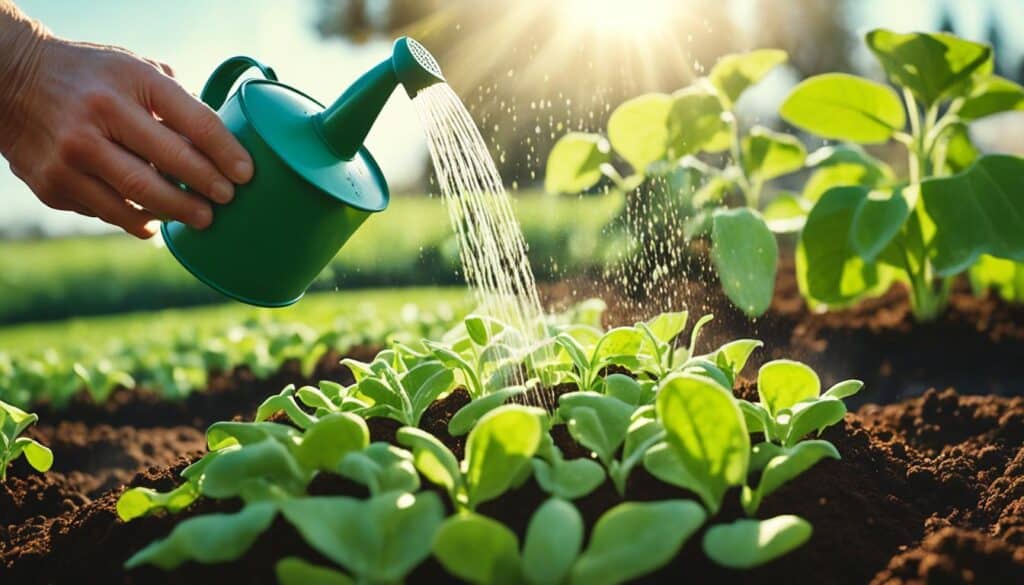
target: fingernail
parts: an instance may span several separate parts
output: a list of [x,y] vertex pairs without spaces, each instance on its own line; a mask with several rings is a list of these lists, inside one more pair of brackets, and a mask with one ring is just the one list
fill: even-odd
[[217,202],[221,204],[225,204],[231,201],[234,195],[234,189],[232,184],[226,181],[217,180],[212,186],[210,196]]
[[192,227],[198,229],[204,229],[209,226],[212,221],[212,212],[208,206],[201,206],[192,212]]
[[233,169],[233,174],[232,179],[237,183],[246,183],[251,179],[253,172],[253,166],[251,162],[242,160],[235,163]]

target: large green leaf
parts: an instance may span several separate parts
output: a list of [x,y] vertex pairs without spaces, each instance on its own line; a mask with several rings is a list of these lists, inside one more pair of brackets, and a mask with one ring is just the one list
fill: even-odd
[[938,275],[953,275],[966,270],[983,254],[1024,262],[1024,194],[1024,159],[1008,155],[989,155],[981,158],[965,172],[953,176],[929,179],[921,183],[920,192],[924,206],[935,225],[935,231],[930,243],[933,263]]
[[806,149],[796,137],[786,134],[773,132],[766,128],[756,125],[742,141],[743,157],[743,163],[747,174],[756,180],[765,181],[793,172],[802,168],[806,157]]
[[619,504],[602,515],[594,526],[589,545],[573,568],[570,583],[574,585],[610,585],[628,582],[657,569],[671,560],[689,537],[695,533],[704,522],[706,514],[695,502],[684,500],[668,500],[659,502]]
[[704,552],[715,562],[723,566],[735,569],[750,569],[771,561],[799,547],[811,537],[812,527],[806,520],[792,515],[784,515],[765,520],[740,519],[730,524],[713,525],[705,534],[703,541]]
[[773,233],[789,233],[798,232],[803,226],[811,207],[810,201],[790,193],[780,193],[764,208],[763,215],[766,224]]
[[775,67],[787,61],[787,55],[785,51],[774,49],[762,49],[743,53],[723,56],[713,67],[708,77],[717,90],[726,108],[731,108],[746,89],[757,83]]
[[469,435],[466,446],[465,478],[470,508],[499,496],[507,490],[538,449],[543,431],[541,420],[543,410],[517,405],[504,405],[483,416]]
[[852,222],[850,235],[853,248],[865,261],[874,262],[877,258],[900,232],[911,212],[916,201],[916,189],[895,188],[890,190],[872,190],[856,209]]
[[415,466],[412,454],[405,450],[383,442],[375,442],[361,451],[347,453],[342,459],[336,470],[339,474],[367,486],[372,495],[378,495],[388,491],[415,492],[420,488],[420,479]]
[[668,147],[669,134],[667,121],[674,100],[666,94],[648,94],[626,101],[614,110],[608,121],[608,133],[609,139],[616,152],[630,164],[637,173],[646,173],[649,164],[664,158]]
[[992,72],[992,49],[985,45],[969,41],[948,33],[911,33],[903,34],[877,28],[866,35],[867,44],[885,70],[889,79],[893,84],[909,88],[918,100],[927,107],[939,101],[965,94],[970,88],[974,77],[984,78]]
[[397,431],[396,436],[398,443],[410,449],[413,454],[413,459],[416,469],[428,480],[444,488],[451,494],[456,494],[462,486],[462,477],[457,459],[447,447],[431,434],[418,428],[405,426]]
[[249,504],[239,512],[231,514],[212,514],[191,518],[178,524],[168,537],[154,541],[127,560],[124,567],[131,569],[148,563],[165,570],[171,570],[188,561],[194,561],[206,564],[226,562],[239,558],[249,549],[258,536],[269,527],[277,512],[276,506],[269,503]]
[[572,132],[559,139],[554,146],[548,157],[545,174],[545,190],[549,193],[578,193],[594,186],[601,178],[601,165],[610,162],[610,148],[608,142],[599,135],[576,132]]
[[893,182],[894,174],[887,164],[867,154],[861,147],[851,144],[821,147],[809,155],[806,162],[807,166],[816,169],[805,184],[802,195],[805,200],[812,203],[818,201],[825,192],[833,187],[858,185],[874,189],[889,185]]
[[532,462],[535,478],[539,486],[546,492],[556,497],[568,500],[578,499],[590,493],[604,482],[605,476],[604,468],[597,462],[591,459],[582,458],[567,460],[559,459],[549,462],[535,457]]
[[749,459],[750,443],[743,416],[731,392],[707,378],[690,374],[673,374],[666,379],[659,391],[656,405],[658,417],[665,428],[667,442],[689,474],[705,486],[709,497],[704,505],[713,513],[718,510],[722,497],[729,486],[740,485],[745,481]]
[[829,73],[808,78],[794,88],[780,108],[780,114],[786,121],[807,131],[825,138],[850,141],[865,144],[883,143],[889,140],[894,132],[902,130],[906,122],[903,106],[897,94],[887,86],[851,75],[839,73]]
[[311,478],[311,472],[303,468],[287,448],[275,440],[267,439],[262,441],[231,450],[224,449],[206,468],[201,485],[202,494],[214,498],[225,498],[260,493],[267,487],[293,494],[301,494]]
[[1024,302],[1024,263],[1001,259],[983,254],[971,268],[969,274],[972,287],[976,294],[982,295],[993,288],[1003,299],[1013,302]]
[[868,190],[860,187],[837,187],[826,192],[810,212],[799,241],[796,260],[798,276],[805,294],[815,301],[838,306],[851,303],[876,288],[882,280],[879,265],[866,263],[857,253],[850,237],[855,213],[868,194]]
[[564,582],[582,547],[584,535],[584,525],[582,517],[573,504],[553,497],[541,505],[533,515],[528,525],[523,547],[523,571],[531,585],[558,585]]
[[957,114],[964,120],[970,121],[997,113],[1015,110],[1024,110],[1024,87],[1005,78],[993,76],[982,83],[963,104]]
[[713,92],[701,85],[694,85],[673,93],[673,103],[668,120],[669,136],[669,147],[672,158],[679,158],[688,154],[695,154],[701,151],[713,152],[720,149],[723,142],[727,145],[729,138],[729,129],[722,118],[723,110],[721,102]]
[[400,581],[430,554],[432,540],[443,519],[444,511],[440,500],[434,492],[423,492],[417,495],[406,493],[391,492],[364,500],[336,496],[293,498],[281,503],[281,512],[312,548],[352,572],[360,582],[396,583]]
[[749,316],[761,315],[769,306],[773,295],[778,255],[778,246],[774,236],[760,215],[754,210],[747,208],[718,211],[713,218],[712,241],[712,256],[725,292],[732,302]]
[[466,513],[451,517],[444,521],[433,539],[433,552],[444,568],[460,579],[479,585],[512,584],[520,582],[521,565],[518,540],[514,532],[499,522],[478,514]]

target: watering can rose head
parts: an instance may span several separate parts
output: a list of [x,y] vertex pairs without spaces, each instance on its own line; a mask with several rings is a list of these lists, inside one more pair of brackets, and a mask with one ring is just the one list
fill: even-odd
[[[225,295],[252,305],[278,307],[296,303],[310,284],[370,214],[385,209],[390,198],[387,183],[375,160],[363,145],[370,128],[391,94],[400,83],[411,98],[428,86],[445,81],[436,60],[416,41],[404,37],[395,42],[392,55],[362,76],[328,108],[296,89],[279,82],[273,70],[248,57],[232,57],[214,71],[200,95],[253,157],[255,173],[250,183],[238,187],[234,201],[215,209],[212,227],[201,231],[176,221],[165,222],[160,229],[170,251],[194,276]],[[254,67],[264,78],[245,80],[231,93],[238,78]]]

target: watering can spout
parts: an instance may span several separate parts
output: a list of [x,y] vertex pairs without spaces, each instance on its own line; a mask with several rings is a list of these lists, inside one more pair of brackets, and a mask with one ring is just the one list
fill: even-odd
[[377,117],[396,87],[401,84],[410,98],[414,98],[421,90],[445,80],[436,60],[420,43],[407,37],[401,37],[394,43],[392,55],[362,76],[339,97],[335,102],[316,117],[318,130],[333,152],[342,159],[350,159],[358,152]]

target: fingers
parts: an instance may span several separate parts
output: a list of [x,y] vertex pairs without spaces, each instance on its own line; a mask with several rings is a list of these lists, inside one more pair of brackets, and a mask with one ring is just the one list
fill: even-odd
[[219,117],[207,106],[190,95],[171,78],[164,76],[153,76],[148,89],[150,106],[167,126],[187,138],[200,151],[227,177],[236,183],[246,183],[251,179],[253,171],[252,160],[247,152],[224,126]]
[[[90,169],[90,173],[100,178],[123,199],[135,202],[151,214],[161,217],[176,219],[197,229],[205,229],[212,222],[212,211],[209,204],[201,198],[178,188],[159,175],[151,166],[112,142],[102,141],[87,152],[81,152],[82,163],[79,168]],[[94,206],[88,205],[93,211],[100,213]]]
[[88,208],[91,214],[106,222],[120,227],[129,233],[141,239],[147,239],[155,234],[155,230],[151,226],[156,218],[150,213],[132,205],[107,185],[97,179],[81,174],[71,187],[75,191],[77,201]]
[[180,135],[164,126],[143,109],[138,107],[129,106],[117,110],[117,119],[109,128],[115,140],[144,159],[151,162],[162,172],[170,175],[221,205],[230,202],[234,194],[234,185],[218,171],[216,167],[191,144]]

